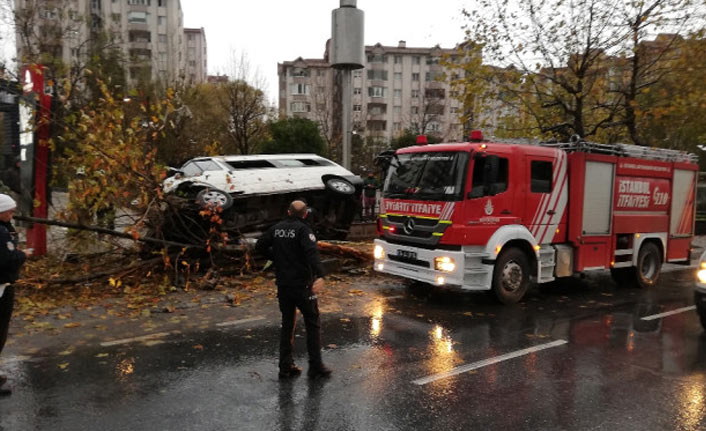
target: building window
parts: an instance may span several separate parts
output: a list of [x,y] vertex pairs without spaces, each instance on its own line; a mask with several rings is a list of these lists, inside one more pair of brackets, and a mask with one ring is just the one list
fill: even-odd
[[147,23],[147,19],[148,15],[146,12],[136,11],[131,11],[129,12],[128,13],[128,22],[131,23]]
[[189,47],[187,50],[187,54],[188,58],[194,58],[196,54],[196,51],[194,47]]
[[310,73],[308,69],[304,68],[295,68],[291,69],[291,76],[298,77],[309,77]]
[[387,93],[387,87],[373,86],[368,88],[369,89],[368,93],[369,97],[386,97]]
[[58,13],[56,9],[52,8],[49,8],[45,9],[40,9],[39,14],[40,18],[52,20],[57,19],[58,15]]
[[192,60],[189,61],[189,66],[193,68],[197,67],[196,66],[196,61]]
[[368,80],[380,80],[387,81],[388,77],[388,72],[384,70],[368,70],[367,75]]
[[161,7],[166,7],[167,0],[158,0],[158,6]]
[[421,57],[419,56],[413,56],[412,59],[412,63],[413,65],[417,65],[421,64]]
[[362,71],[359,69],[353,71],[353,78],[359,78],[363,76],[363,71]]
[[393,122],[394,131],[401,131],[401,129],[402,127],[400,122],[395,122],[394,124]]
[[159,34],[158,37],[158,42],[163,43],[167,43],[168,39],[166,34]]
[[151,4],[151,0],[128,0],[128,5],[143,5],[150,6]]
[[120,23],[121,21],[121,14],[117,13],[112,13],[111,16],[112,21],[115,23]]
[[450,107],[450,113],[451,113],[455,114],[459,112],[459,108],[457,107]]
[[402,62],[402,56],[400,55],[395,55],[394,58],[394,64],[401,64]]
[[459,96],[459,91],[455,90],[451,90],[450,92],[450,96],[456,98]]
[[360,95],[362,93],[362,89],[359,87],[357,87],[353,89],[353,94],[356,95]]
[[419,98],[420,92],[421,91],[417,89],[413,89],[412,91],[411,89],[411,97],[414,98]]
[[394,89],[393,92],[393,96],[397,98],[401,98],[402,96],[402,90],[400,89]]
[[368,54],[367,59],[368,63],[387,63],[387,57],[386,55],[378,54]]
[[414,114],[418,114],[419,112],[419,107],[417,106],[412,106],[411,109],[411,113]]
[[427,124],[427,131],[432,132],[438,132],[441,130],[441,126],[440,123],[436,122],[431,122]]
[[400,72],[395,72],[394,75],[394,80],[402,80],[402,73]]
[[310,103],[304,102],[292,102],[291,105],[291,111],[294,112],[300,113],[309,112],[311,111],[311,107]]
[[167,22],[166,20],[166,16],[158,16],[158,25],[163,26],[164,24],[165,26]]
[[310,84],[296,83],[295,84],[291,84],[291,93],[295,95],[306,95],[310,94]]
[[440,58],[438,57],[427,57],[426,60],[426,64],[429,65],[439,64],[440,60]]
[[362,109],[362,105],[358,104],[357,105],[353,105],[353,111],[356,112],[360,112]]
[[394,106],[393,108],[393,112],[396,113],[401,113],[401,106]]
[[195,35],[191,33],[190,32],[187,36],[187,40],[189,41],[193,41],[195,37]]
[[425,81],[427,82],[431,81],[431,74],[430,72],[426,72],[425,75]]
[[419,81],[420,78],[420,74],[418,73],[412,73],[412,81]]
[[426,89],[425,90],[425,97],[430,98],[440,99],[444,99],[445,97],[445,89],[441,88],[428,88]]

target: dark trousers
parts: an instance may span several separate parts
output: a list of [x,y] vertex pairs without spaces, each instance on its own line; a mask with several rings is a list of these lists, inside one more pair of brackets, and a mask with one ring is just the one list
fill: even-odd
[[14,287],[11,285],[6,287],[3,295],[0,299],[0,353],[1,353],[6,342],[12,313],[14,304]]
[[321,329],[317,298],[312,292],[310,288],[298,288],[280,287],[278,291],[279,306],[282,316],[282,322],[280,338],[280,358],[279,363],[280,369],[286,369],[294,364],[293,356],[294,340],[296,321],[296,308],[300,310],[304,318],[306,330],[308,355],[310,367],[318,367],[322,365],[321,352]]

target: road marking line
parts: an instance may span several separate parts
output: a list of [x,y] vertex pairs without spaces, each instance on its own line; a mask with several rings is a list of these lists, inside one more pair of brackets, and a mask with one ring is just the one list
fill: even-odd
[[668,316],[685,312],[695,310],[697,306],[687,306],[689,307],[685,307],[666,312],[653,315],[646,316],[641,318],[641,320],[653,320]]
[[130,338],[122,339],[99,343],[103,347],[107,347],[135,342],[152,340],[164,337],[170,334],[169,332],[164,332],[160,333],[151,334]]
[[467,372],[507,360],[515,358],[546,349],[560,346],[569,343],[565,340],[557,340],[552,342],[531,347],[495,357],[486,359],[469,364],[454,368],[448,371],[429,376],[412,381],[416,385],[423,385],[442,379]]
[[216,326],[221,327],[232,326],[241,324],[256,321],[263,320],[266,318],[263,316],[255,316],[255,317],[237,320],[221,322],[222,323],[217,323]]

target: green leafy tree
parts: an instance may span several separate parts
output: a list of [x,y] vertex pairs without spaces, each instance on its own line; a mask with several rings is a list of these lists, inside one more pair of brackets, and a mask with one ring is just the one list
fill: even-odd
[[[418,134],[415,130],[405,129],[402,134],[396,137],[391,140],[391,149],[397,149],[405,147],[410,146],[416,145]],[[441,142],[439,138],[433,135],[428,135],[427,140],[428,144],[435,144]]]
[[308,119],[302,118],[284,118],[269,124],[269,133],[272,139],[262,146],[262,152],[267,153],[315,153],[320,155],[324,155],[326,151],[326,146],[324,140],[321,136],[317,123]]

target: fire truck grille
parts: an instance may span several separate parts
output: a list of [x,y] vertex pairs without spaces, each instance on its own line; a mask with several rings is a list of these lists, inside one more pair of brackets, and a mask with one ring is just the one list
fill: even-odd
[[[414,219],[416,226],[427,226],[432,227],[438,225],[438,220],[434,219],[423,218],[415,217],[411,217]],[[403,224],[410,216],[388,215],[387,217],[390,222],[393,223]]]
[[429,262],[413,258],[405,257],[394,255],[388,255],[388,259],[399,262],[406,263],[427,268],[431,267],[430,266]]

